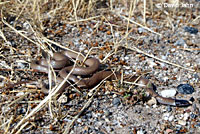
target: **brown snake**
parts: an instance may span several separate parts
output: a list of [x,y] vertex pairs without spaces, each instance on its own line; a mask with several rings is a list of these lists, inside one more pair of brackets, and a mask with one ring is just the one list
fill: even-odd
[[[95,86],[99,83],[104,79],[107,78],[107,80],[114,80],[121,79],[121,75],[119,72],[115,73],[111,71],[103,71],[97,72],[99,68],[100,64],[99,60],[95,58],[91,58],[87,59],[84,63],[87,67],[81,67],[75,66],[73,69],[73,65],[70,64],[70,58],[72,59],[76,59],[80,61],[84,61],[84,57],[73,52],[69,51],[61,51],[63,52],[58,52],[54,53],[52,58],[50,62],[51,66],[55,69],[60,69],[59,73],[60,77],[57,78],[57,82],[62,82],[62,81],[68,74],[71,70],[71,73],[67,79],[71,81],[81,88],[91,88]],[[155,92],[153,88],[153,84],[147,79],[143,77],[133,76],[135,77],[131,77],[131,79],[126,79],[127,81],[136,83],[144,86],[146,90],[151,96],[156,98],[157,101],[161,104],[176,106],[181,107],[192,105],[186,100],[179,100],[170,98],[166,98],[161,96],[157,93]],[[42,59],[37,61],[33,61],[31,64],[31,68],[39,71],[42,72],[48,73],[48,64],[46,59]],[[92,75],[90,74],[94,74],[88,79],[80,79],[76,77],[76,75],[85,76]],[[62,88],[57,92],[62,93],[65,88],[65,87],[69,86],[69,82],[66,82]],[[43,93],[48,93],[48,89],[44,88],[42,88]]]

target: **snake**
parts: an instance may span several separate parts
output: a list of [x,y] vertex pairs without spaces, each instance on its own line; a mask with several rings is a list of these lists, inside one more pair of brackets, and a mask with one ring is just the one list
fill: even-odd
[[[68,80],[74,83],[79,87],[82,88],[86,88],[90,89],[94,87],[100,83],[100,82],[106,78],[106,80],[120,80],[122,76],[120,72],[115,72],[107,70],[99,71],[98,72],[100,65],[100,61],[96,58],[87,58],[85,61],[85,57],[77,52],[66,50],[59,52],[55,52],[51,58],[51,60],[47,61],[47,59],[43,58],[39,60],[33,60],[30,65],[31,68],[40,72],[49,73],[49,64],[56,70],[57,70],[59,75],[58,76],[56,80],[57,83],[61,83],[68,76]],[[186,107],[192,104],[188,100],[178,99],[167,97],[163,97],[156,92],[155,91],[153,87],[154,85],[150,80],[144,77],[135,76],[131,76],[133,77],[127,79],[127,81],[136,83],[139,85],[144,87],[144,88],[150,95],[151,96],[155,98],[159,104],[161,104],[179,107]],[[73,60],[75,59],[81,62],[85,62],[84,63],[85,66],[81,66],[73,65],[72,63],[72,58]],[[59,93],[63,92],[66,87],[70,85],[69,82],[65,82],[65,83],[60,89],[58,92]],[[45,85],[41,90],[45,93],[49,92]],[[88,78],[83,78],[81,79],[76,76],[84,76],[82,77],[91,76]]]

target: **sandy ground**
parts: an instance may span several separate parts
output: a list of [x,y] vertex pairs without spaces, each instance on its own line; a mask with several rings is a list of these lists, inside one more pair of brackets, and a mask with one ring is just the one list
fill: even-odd
[[[135,10],[129,22],[127,21],[129,13],[126,9],[128,5],[118,5],[110,11],[101,4],[105,8],[97,8],[96,14],[101,16],[94,19],[81,21],[79,23],[69,23],[65,20],[44,21],[45,28],[42,32],[38,31],[32,31],[38,26],[29,25],[29,21],[25,18],[21,17],[16,21],[10,16],[6,16],[5,22],[1,22],[1,29],[2,33],[0,38],[1,44],[0,63],[1,89],[0,104],[1,121],[0,133],[14,133],[14,129],[24,117],[26,117],[46,96],[35,86],[19,85],[7,90],[9,84],[24,80],[42,81],[49,79],[46,74],[35,71],[30,68],[31,61],[41,57],[41,51],[42,47],[47,47],[49,51],[60,51],[64,48],[82,52],[85,56],[89,52],[89,57],[95,57],[99,59],[104,68],[115,69],[122,72],[126,75],[138,75],[142,74],[156,85],[158,94],[163,90],[170,89],[177,90],[177,86],[181,84],[190,84],[195,89],[194,93],[187,95],[177,93],[175,98],[189,100],[193,97],[192,106],[180,108],[157,104],[154,100],[146,100],[148,95],[142,88],[127,84],[120,85],[119,82],[112,82],[106,81],[91,93],[88,89],[80,90],[81,94],[74,91],[72,87],[66,89],[66,92],[56,98],[52,98],[51,103],[46,103],[43,108],[25,121],[17,129],[23,126],[21,133],[63,133],[67,127],[73,120],[75,116],[82,112],[72,125],[69,134],[169,134],[167,133],[176,134],[180,133],[195,134],[200,133],[200,93],[199,89],[200,85],[199,80],[200,55],[199,51],[200,41],[200,34],[199,30],[200,20],[198,19],[200,11],[198,1],[192,1],[194,8],[186,7],[180,8],[174,11],[167,8],[154,7],[153,15],[148,11],[146,22],[146,26],[142,24],[143,18],[141,14],[141,10]],[[196,33],[191,33],[191,31],[186,31],[185,27],[192,27],[199,31]],[[82,111],[80,110],[88,103],[89,105]],[[18,33],[11,28],[14,26]],[[79,16],[77,20],[83,20]],[[28,39],[23,37],[24,34]],[[69,17],[72,22],[73,19]],[[92,99],[89,98],[94,95]],[[105,57],[111,54],[111,56]]]

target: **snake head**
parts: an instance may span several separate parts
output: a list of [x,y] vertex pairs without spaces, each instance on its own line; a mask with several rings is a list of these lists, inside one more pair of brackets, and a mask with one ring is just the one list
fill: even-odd
[[175,106],[180,107],[186,107],[191,105],[191,103],[189,101],[185,100],[175,100]]

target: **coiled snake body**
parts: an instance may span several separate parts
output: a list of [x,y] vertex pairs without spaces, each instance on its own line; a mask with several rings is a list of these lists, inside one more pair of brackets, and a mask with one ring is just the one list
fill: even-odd
[[[87,67],[77,67],[79,66],[72,67],[74,66],[70,64],[70,58],[72,59],[76,59],[80,61],[84,61],[84,57],[74,52],[68,51],[61,51],[63,52],[58,52],[54,53],[52,58],[50,62],[51,66],[55,69],[61,69],[59,72],[60,77],[56,78],[58,82],[62,82],[62,81],[68,74],[71,70],[71,73],[67,79],[71,81],[81,88],[91,88],[95,86],[104,79],[107,78],[107,80],[112,80],[121,79],[121,74],[118,72],[114,73],[111,71],[101,71],[97,72],[99,68],[100,64],[99,60],[95,58],[91,58],[87,59],[84,63]],[[156,98],[157,101],[161,104],[176,106],[181,107],[188,106],[191,104],[186,100],[179,100],[170,98],[166,98],[161,96],[155,92],[153,88],[153,84],[147,79],[143,77],[133,76],[135,77],[130,77],[132,78],[127,80],[141,85],[145,85],[144,86],[146,90],[151,96]],[[42,72],[48,73],[48,64],[46,59],[42,59],[37,61],[33,61],[31,64],[31,68],[39,71]],[[94,74],[88,79],[80,79],[76,77],[76,75],[85,76],[92,75],[90,74]],[[68,86],[70,85],[66,82],[63,87],[58,91],[59,93],[63,91],[67,85]],[[48,89],[44,88],[42,88],[43,93],[48,93]]]

